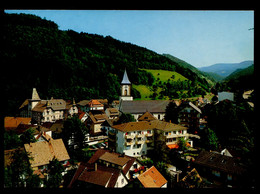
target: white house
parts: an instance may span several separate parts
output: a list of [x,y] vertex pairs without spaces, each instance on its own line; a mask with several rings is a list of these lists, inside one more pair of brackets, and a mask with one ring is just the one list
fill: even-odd
[[189,138],[192,137],[199,138],[199,136],[187,133],[188,128],[183,126],[167,122],[156,120],[146,121],[132,122],[115,125],[109,128],[108,137],[108,147],[113,150],[119,153],[123,153],[129,156],[137,157],[142,155],[146,155],[148,151],[154,149],[154,134],[156,129],[162,132],[165,143],[170,149],[176,148],[177,143],[179,138],[183,137],[185,139],[189,141],[189,146],[193,147],[193,141]]

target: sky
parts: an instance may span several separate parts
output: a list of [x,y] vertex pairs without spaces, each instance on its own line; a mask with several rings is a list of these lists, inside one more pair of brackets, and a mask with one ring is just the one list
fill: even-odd
[[178,58],[187,62],[196,67],[200,67],[212,65],[218,63],[238,63],[247,60],[254,60],[254,30],[248,30],[254,27],[254,11],[203,11],[145,10],[5,10],[6,13],[24,13],[33,14],[54,22],[58,25],[60,30],[66,30],[70,29],[79,32],[83,32],[97,34],[105,36],[110,36],[118,40],[138,45],[154,51],[159,54],[170,54]]

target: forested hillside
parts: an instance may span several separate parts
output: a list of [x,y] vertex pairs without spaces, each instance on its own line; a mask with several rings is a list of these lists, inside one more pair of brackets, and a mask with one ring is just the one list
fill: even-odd
[[[72,30],[62,31],[58,29],[58,25],[52,22],[33,15],[21,14],[7,14],[3,13],[4,22],[3,39],[4,48],[1,52],[2,66],[1,84],[4,91],[4,99],[7,105],[6,114],[12,115],[19,107],[24,100],[31,97],[32,88],[36,87],[39,94],[42,99],[46,99],[52,97],[70,100],[74,97],[76,101],[84,99],[99,98],[118,99],[120,92],[120,83],[126,67],[130,79],[133,84],[151,85],[154,81],[152,74],[142,69],[159,69],[175,71],[187,78],[204,90],[209,90],[209,85],[206,79],[200,77],[196,73],[165,57],[147,49],[139,46],[117,40],[109,36],[104,37],[96,34],[89,34],[84,32],[78,33]],[[133,91],[134,95],[138,95],[138,91]]]
[[242,93],[247,90],[254,89],[255,89],[256,83],[256,78],[254,72],[254,64],[244,69],[239,69],[234,72],[224,79],[221,83],[222,84],[217,84],[216,86],[220,85],[219,91],[220,90],[224,91],[225,90],[229,90],[234,92],[238,92]]

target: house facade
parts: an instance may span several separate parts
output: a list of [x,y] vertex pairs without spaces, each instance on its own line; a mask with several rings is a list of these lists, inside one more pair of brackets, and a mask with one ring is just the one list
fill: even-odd
[[183,138],[187,140],[192,148],[193,142],[189,137],[194,137],[198,138],[200,137],[195,135],[187,133],[187,128],[180,125],[175,124],[167,122],[156,120],[146,121],[132,122],[115,125],[109,128],[108,137],[108,147],[113,150],[119,153],[123,153],[130,156],[137,157],[144,155],[146,155],[148,151],[154,149],[154,136],[155,130],[161,131],[162,137],[166,145],[170,148],[177,144],[179,138]]

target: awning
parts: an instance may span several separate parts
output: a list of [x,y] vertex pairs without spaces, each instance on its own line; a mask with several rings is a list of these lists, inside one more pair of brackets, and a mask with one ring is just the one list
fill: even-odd
[[[168,148],[173,149],[178,149],[179,147],[179,145],[177,144],[171,144],[166,146],[168,146]],[[187,141],[186,145],[187,147],[191,147],[191,146]]]

